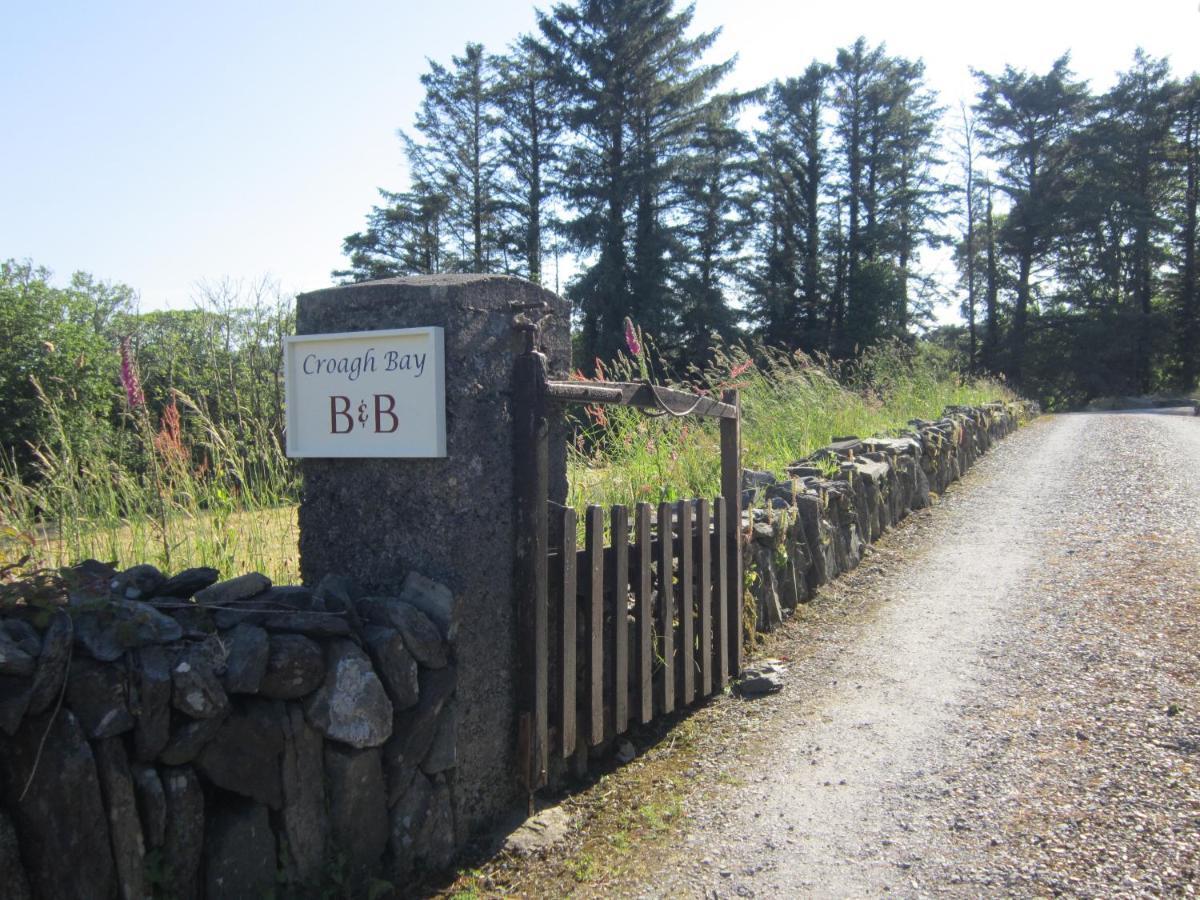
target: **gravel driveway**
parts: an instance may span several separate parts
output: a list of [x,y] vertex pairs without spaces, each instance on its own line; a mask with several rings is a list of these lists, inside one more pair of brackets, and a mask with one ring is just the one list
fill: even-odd
[[832,589],[872,612],[821,624],[820,648],[794,665],[783,693],[746,703],[744,753],[722,768],[720,783],[688,807],[688,827],[632,884],[607,886],[615,893],[644,896],[769,897],[1078,895],[1083,896],[1194,895],[1200,875],[1200,419],[1165,413],[1072,414],[1040,420],[997,446],[936,507],[888,536],[857,572]]

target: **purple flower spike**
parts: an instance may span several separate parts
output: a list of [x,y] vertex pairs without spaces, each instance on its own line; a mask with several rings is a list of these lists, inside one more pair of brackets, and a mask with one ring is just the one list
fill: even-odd
[[632,356],[637,357],[641,355],[641,346],[631,318],[627,316],[624,319],[624,334],[627,347]]
[[145,398],[132,354],[129,337],[124,337],[120,345],[120,355],[121,359],[120,374],[121,383],[125,390],[130,410],[137,410],[145,405]]

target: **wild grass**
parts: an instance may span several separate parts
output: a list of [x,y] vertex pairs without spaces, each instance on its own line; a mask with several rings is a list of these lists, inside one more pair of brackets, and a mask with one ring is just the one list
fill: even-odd
[[90,557],[124,566],[149,562],[170,573],[192,566],[210,565],[226,576],[256,570],[284,583],[297,580],[296,473],[271,430],[243,417],[248,433],[240,435],[221,425],[188,398],[177,393],[154,425],[144,407],[126,416],[117,430],[71,436],[54,403],[42,396],[55,428],[34,451],[35,471],[22,473],[11,459],[0,462],[0,565],[27,558],[24,567],[60,567]]
[[[903,429],[911,418],[936,418],[947,405],[983,403],[1015,396],[1003,384],[991,379],[962,377],[953,355],[934,346],[890,344],[874,348],[854,364],[839,366],[799,354],[788,354],[759,347],[718,353],[706,371],[693,372],[688,387],[719,397],[725,388],[737,387],[742,407],[742,467],[782,474],[785,467],[830,442],[833,437],[874,435]],[[589,407],[569,453],[569,502],[580,510],[588,504],[611,505],[643,501],[652,503],[719,494],[719,427],[714,419],[651,417],[629,408]],[[652,374],[657,367],[644,339],[635,358],[623,357],[601,374],[610,380],[635,380]]]
[[[228,577],[255,569],[284,584],[298,580],[297,474],[272,428],[246,413],[238,429],[218,423],[188,397],[178,393],[152,420],[146,406],[126,413],[117,429],[69,429],[52,401],[42,395],[54,427],[34,450],[35,470],[20,472],[12,460],[0,461],[0,568],[27,556],[27,566],[58,567],[91,557],[126,566],[147,561],[170,573],[192,566],[209,565]],[[848,367],[756,347],[719,352],[705,371],[693,371],[684,387],[719,396],[724,388],[737,387],[742,402],[742,466],[781,474],[785,467],[838,436],[875,434],[903,428],[911,417],[934,418],[946,405],[979,403],[1013,396],[1001,383],[962,377],[951,354],[933,347],[880,346]],[[715,420],[656,418],[628,408],[606,407],[582,411],[569,453],[570,502],[577,507],[660,501],[719,494],[719,432]],[[601,372],[608,380],[665,380],[657,356],[642,337],[637,356],[622,357]]]

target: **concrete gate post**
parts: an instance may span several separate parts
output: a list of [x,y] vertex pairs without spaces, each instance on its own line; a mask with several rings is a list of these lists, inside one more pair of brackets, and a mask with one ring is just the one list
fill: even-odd
[[[446,457],[433,459],[303,459],[301,466],[304,484],[299,514],[301,575],[309,585],[329,574],[350,575],[371,593],[396,596],[409,572],[417,572],[447,586],[453,594],[458,717],[457,762],[453,788],[458,840],[521,800],[515,762],[516,604],[513,585],[515,533],[511,380],[515,358],[526,349],[527,334],[518,320],[542,317],[536,345],[547,356],[551,377],[564,377],[570,365],[569,308],[564,300],[533,284],[513,277],[461,275],[388,279],[302,294],[297,301],[297,335],[304,335],[432,326],[444,328]],[[560,432],[550,440],[550,498],[565,500],[565,440]]]

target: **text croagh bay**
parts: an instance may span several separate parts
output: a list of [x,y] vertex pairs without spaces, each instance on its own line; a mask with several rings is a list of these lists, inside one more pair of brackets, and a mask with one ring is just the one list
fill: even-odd
[[443,329],[432,327],[289,337],[286,341],[285,363],[287,452],[291,457],[445,457]]

